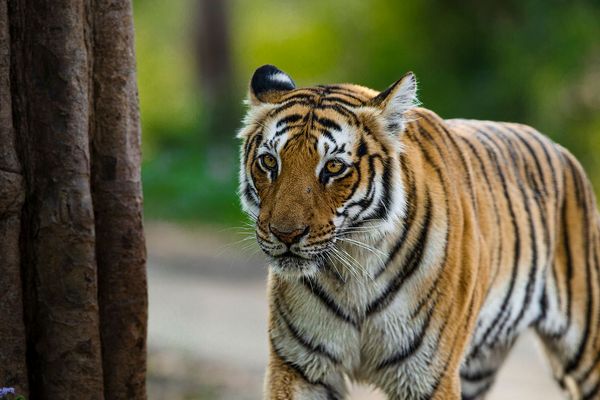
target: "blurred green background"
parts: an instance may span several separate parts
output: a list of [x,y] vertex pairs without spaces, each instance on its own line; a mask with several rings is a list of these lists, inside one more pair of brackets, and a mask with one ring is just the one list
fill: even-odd
[[235,224],[242,218],[237,201],[237,146],[235,135],[244,111],[247,83],[256,67],[268,63],[276,65],[291,75],[300,87],[321,83],[352,82],[382,90],[409,70],[415,71],[420,83],[420,97],[424,106],[447,118],[457,117],[512,121],[530,124],[571,150],[585,166],[596,188],[600,189],[600,106],[600,3],[595,1],[510,0],[493,2],[448,0],[444,1],[342,0],[331,1],[203,0],[134,0],[139,84],[144,144],[143,178],[146,218],[194,223]]

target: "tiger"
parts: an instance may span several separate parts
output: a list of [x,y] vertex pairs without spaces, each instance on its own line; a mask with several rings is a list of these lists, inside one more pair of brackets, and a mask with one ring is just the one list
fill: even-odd
[[348,396],[347,381],[369,384],[393,399],[484,399],[519,334],[533,329],[549,360],[554,378],[571,399],[600,399],[600,220],[593,190],[581,165],[567,150],[529,126],[514,123],[442,118],[418,104],[416,76],[410,72],[381,92],[350,83],[298,88],[290,76],[273,65],[258,67],[250,81],[246,115],[237,136],[241,139],[239,186],[241,206],[251,220],[258,244],[268,259],[269,355],[263,398],[274,400],[335,400]]

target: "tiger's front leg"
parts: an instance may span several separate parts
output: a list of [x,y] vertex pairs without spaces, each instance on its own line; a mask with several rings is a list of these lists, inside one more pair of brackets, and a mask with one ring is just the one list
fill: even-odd
[[461,385],[459,376],[457,370],[455,373],[449,374],[444,377],[441,382],[437,390],[434,395],[433,400],[460,400],[465,398],[461,394]]
[[333,372],[328,374],[326,377],[320,380],[312,380],[304,373],[300,367],[292,362],[285,361],[271,344],[269,363],[266,376],[265,385],[265,400],[341,400],[345,398],[346,394],[346,388],[342,374]]
[[447,369],[442,371],[436,371],[432,370],[426,372],[420,371],[416,373],[408,375],[402,372],[389,371],[386,378],[395,377],[392,384],[380,382],[378,386],[383,389],[389,400],[460,400],[465,398],[461,393],[461,384],[458,371],[455,367],[447,364]]

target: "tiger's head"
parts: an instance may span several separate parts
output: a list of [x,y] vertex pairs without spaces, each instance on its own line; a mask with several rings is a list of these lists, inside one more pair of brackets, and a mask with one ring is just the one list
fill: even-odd
[[373,243],[392,229],[405,212],[405,200],[398,155],[402,152],[401,135],[405,126],[405,112],[416,106],[416,79],[410,72],[381,93],[357,85],[347,84],[298,88],[287,74],[269,64],[256,69],[251,81],[248,101],[249,109],[238,137],[243,140],[241,151],[240,194],[243,210],[255,221],[257,239],[260,247],[270,258],[273,271],[286,277],[315,275],[327,261],[337,244],[359,236]]

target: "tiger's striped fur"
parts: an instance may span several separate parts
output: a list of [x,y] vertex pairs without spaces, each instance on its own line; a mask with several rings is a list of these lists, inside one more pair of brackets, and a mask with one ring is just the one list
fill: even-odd
[[[482,399],[494,381],[499,367],[519,334],[530,327],[536,331],[549,357],[557,380],[573,399],[600,399],[600,221],[592,189],[580,165],[569,152],[530,127],[518,124],[468,120],[444,120],[427,109],[414,107],[414,77],[408,75],[382,94],[356,85],[333,85],[296,89],[288,75],[268,65],[256,71],[251,87],[249,114],[239,136],[243,139],[240,190],[243,207],[256,222],[258,243],[271,258],[269,285],[271,352],[265,387],[266,399],[342,399],[345,394],[344,377],[378,386],[392,399]],[[324,165],[330,157],[341,157],[348,170],[343,175],[322,179]],[[277,165],[273,171],[260,164],[265,152],[274,155]]]

